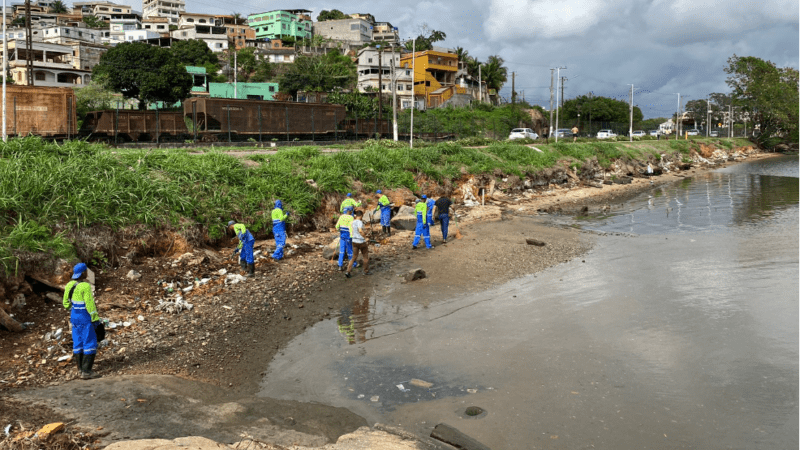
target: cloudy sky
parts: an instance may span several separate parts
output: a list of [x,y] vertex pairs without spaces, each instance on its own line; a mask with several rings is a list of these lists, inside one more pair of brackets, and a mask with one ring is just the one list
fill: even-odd
[[[500,94],[510,99],[511,71],[516,72],[516,90],[530,102],[549,107],[551,68],[566,67],[561,73],[566,78],[564,93],[567,99],[588,93],[627,100],[631,83],[635,87],[634,101],[642,110],[646,118],[668,116],[676,110],[679,92],[684,101],[706,97],[711,92],[729,92],[723,68],[731,55],[753,56],[772,61],[781,67],[797,67],[800,50],[798,0],[561,0],[416,0],[383,2],[327,0],[306,3],[245,0],[186,0],[186,11],[202,13],[255,13],[284,8],[304,8],[314,11],[313,18],[322,10],[338,9],[346,13],[372,13],[378,21],[388,21],[398,28],[402,39],[416,36],[423,24],[446,33],[447,40],[436,45],[453,48],[460,46],[483,62],[489,55],[498,55],[504,59],[509,70],[509,81]],[[137,10],[142,4],[131,4]]]

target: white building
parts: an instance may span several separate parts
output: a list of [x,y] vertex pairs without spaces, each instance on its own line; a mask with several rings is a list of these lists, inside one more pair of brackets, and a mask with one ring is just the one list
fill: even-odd
[[392,96],[392,66],[394,66],[394,73],[398,103],[401,108],[411,107],[412,89],[412,70],[399,67],[400,57],[400,51],[392,52],[385,48],[379,58],[379,50],[371,47],[365,47],[359,51],[357,65],[358,80],[357,87],[360,92],[375,92],[379,91],[384,95]]
[[38,40],[49,43],[64,44],[69,44],[75,42],[83,42],[93,44],[101,45],[103,41],[103,31],[101,30],[79,27],[52,26],[32,31],[33,40]]
[[142,30],[133,30],[125,31],[124,38],[125,41],[128,42],[158,38],[162,36],[160,33],[149,30],[140,29]]
[[181,13],[185,12],[185,0],[142,0],[143,10],[143,19],[147,19],[153,17],[162,17],[167,18],[170,25],[178,25]]
[[[33,41],[32,46],[32,55],[34,84],[39,86],[60,87],[74,87],[88,84],[91,78],[91,70],[75,69],[74,50],[72,46]],[[9,68],[12,78],[16,84],[27,85],[27,63],[28,57],[24,40],[14,40],[8,42]]]
[[177,29],[170,32],[172,38],[183,40],[190,39],[196,39],[204,41],[211,50],[216,53],[226,51],[229,43],[226,27],[220,27],[208,25],[195,25],[190,27]]

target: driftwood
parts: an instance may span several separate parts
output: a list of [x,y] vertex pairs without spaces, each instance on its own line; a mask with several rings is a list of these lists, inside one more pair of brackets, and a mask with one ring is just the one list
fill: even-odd
[[546,244],[545,242],[534,239],[532,239],[528,238],[530,239],[526,239],[526,243],[529,245],[541,246],[545,246]]
[[13,332],[20,332],[24,330],[25,326],[21,323],[17,321],[6,313],[4,309],[0,308],[0,325]]

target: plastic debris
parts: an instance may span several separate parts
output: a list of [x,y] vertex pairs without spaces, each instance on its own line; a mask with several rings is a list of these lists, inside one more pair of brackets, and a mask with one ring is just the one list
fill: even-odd
[[59,357],[57,360],[57,362],[61,362],[66,361],[72,358],[72,355],[66,355]]
[[240,282],[244,282],[247,278],[246,277],[239,274],[228,274],[224,282],[225,285],[234,285]]
[[375,395],[374,397],[373,395],[370,399],[371,402],[378,402],[379,400],[379,396]]
[[186,302],[183,298],[179,296],[172,301],[166,301],[159,298],[159,303],[155,308],[156,311],[164,311],[170,313],[178,313],[184,310],[192,310],[193,304]]
[[405,388],[403,384],[402,383],[395,386],[402,392],[408,392],[411,390],[406,388]]

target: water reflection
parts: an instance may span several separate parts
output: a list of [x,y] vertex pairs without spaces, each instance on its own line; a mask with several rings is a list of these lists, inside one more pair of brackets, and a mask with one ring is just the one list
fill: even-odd
[[759,175],[742,175],[722,173],[710,173],[696,178],[688,178],[676,184],[660,187],[624,205],[610,215],[582,218],[585,228],[608,231],[638,234],[660,234],[668,232],[701,232],[719,230],[733,226],[763,225],[768,221],[783,220],[785,213],[796,214],[799,197],[797,178]]

